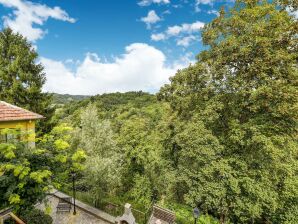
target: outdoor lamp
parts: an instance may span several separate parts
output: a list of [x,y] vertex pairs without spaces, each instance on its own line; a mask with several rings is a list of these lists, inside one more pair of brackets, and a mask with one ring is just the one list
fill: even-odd
[[197,220],[199,216],[199,209],[196,207],[195,209],[194,207],[193,214],[195,220],[195,224],[197,223]]
[[74,208],[73,215],[76,215],[76,196],[75,181],[76,174],[73,170],[71,173],[73,185],[73,194],[74,204]]

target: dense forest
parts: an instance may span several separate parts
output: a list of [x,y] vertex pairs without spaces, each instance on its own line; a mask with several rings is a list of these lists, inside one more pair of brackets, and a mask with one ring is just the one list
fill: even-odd
[[52,93],[52,103],[54,106],[59,105],[63,105],[71,102],[76,101],[82,100],[87,98],[90,96],[78,95],[62,94]]
[[[37,148],[31,152],[24,152],[20,144],[0,144],[0,203],[13,206],[17,210],[42,199],[51,185],[68,193],[71,189],[70,173],[76,173],[78,195],[80,199],[100,208],[105,201],[121,204],[129,201],[136,209],[146,212],[153,202],[175,211],[177,216],[177,223],[193,223],[192,209],[197,206],[201,212],[199,223],[298,223],[298,143],[297,139],[298,99],[297,81],[298,75],[298,41],[297,37],[298,23],[289,11],[298,8],[296,1],[250,1],[237,1],[234,8],[227,10],[222,9],[220,16],[205,26],[202,32],[202,39],[207,48],[197,55],[197,62],[184,69],[180,70],[155,94],[140,92],[114,93],[85,97],[56,95],[49,104],[50,94],[46,94],[46,100],[51,116],[45,121],[47,128],[42,128],[37,141]],[[38,112],[27,98],[13,94],[1,92],[0,98]],[[0,39],[13,34],[8,30],[4,30]]]

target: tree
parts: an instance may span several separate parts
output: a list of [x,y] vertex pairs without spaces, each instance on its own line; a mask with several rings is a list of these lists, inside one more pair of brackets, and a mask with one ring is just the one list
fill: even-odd
[[73,146],[86,149],[86,166],[81,179],[80,184],[84,186],[83,190],[88,189],[93,195],[94,201],[101,199],[102,193],[108,193],[115,192],[120,185],[122,164],[120,152],[114,139],[114,135],[108,120],[100,121],[98,117],[98,112],[95,106],[90,103],[81,113],[80,129],[77,129],[72,141]]
[[[206,63],[211,71],[214,84],[221,96],[220,100],[223,104],[222,116],[218,124],[218,129],[223,131],[218,136],[226,148],[225,155],[233,157],[235,154],[246,164],[248,177],[254,183],[258,183],[260,187],[249,200],[253,201],[253,198],[265,199],[266,195],[272,195],[267,200],[260,203],[260,214],[256,218],[270,219],[280,222],[294,221],[293,218],[283,219],[289,208],[283,209],[289,201],[294,201],[289,207],[297,209],[297,190],[292,191],[293,195],[288,195],[288,182],[294,183],[297,178],[297,158],[293,155],[297,154],[297,60],[297,21],[286,12],[270,1],[244,1],[237,4],[229,14],[222,13],[220,17],[205,27],[203,34],[204,43],[210,45],[210,50],[203,52],[198,56],[199,62]],[[249,190],[244,188],[243,194],[247,194]],[[268,204],[270,198],[276,199]],[[266,185],[266,194],[262,192]],[[283,197],[287,194],[289,198]],[[285,167],[292,167],[286,170]]]
[[276,0],[276,3],[283,7],[283,9],[290,10],[290,11],[294,11],[298,9],[298,4],[296,0]]
[[[42,87],[46,80],[42,65],[36,63],[38,55],[31,44],[20,34],[15,34],[9,27],[1,31],[0,34],[0,99],[13,104],[43,115],[50,119],[53,110],[50,106],[51,100],[51,95],[42,92]],[[44,127],[40,129],[49,131],[49,123],[43,122]]]
[[[181,171],[185,174],[182,178],[188,188],[184,198],[190,204],[198,204],[205,209],[220,217],[221,223],[225,222],[229,219],[238,223],[270,221],[274,223],[297,223],[296,212],[298,208],[297,187],[297,152],[298,148],[297,141],[297,57],[297,22],[288,12],[272,1],[246,0],[248,1],[238,1],[233,9],[227,12],[222,10],[220,16],[210,23],[206,25],[203,31],[203,42],[210,47],[198,55],[198,63],[191,67],[180,71],[171,80],[171,84],[162,88],[159,94],[160,98],[169,101],[179,123],[182,122],[182,128],[174,128],[173,143],[178,146],[178,161]],[[212,162],[207,166],[201,162],[201,158],[206,158]],[[203,141],[207,136],[211,136],[208,144]],[[194,159],[195,163],[188,163],[189,159]],[[204,152],[208,148],[208,154]],[[191,175],[193,170],[197,170]]]
[[[50,184],[50,179],[52,172],[47,168],[40,166],[39,167],[35,166],[31,163],[34,153],[26,146],[26,142],[9,141],[11,142],[0,144],[0,192],[0,202],[1,206],[12,206],[19,211],[22,208],[31,207],[38,201],[44,198]],[[1,134],[5,134],[3,132],[8,132],[12,135],[19,135],[18,131],[12,130],[3,130]]]
[[53,187],[59,187],[66,182],[65,180],[70,176],[70,172],[75,171],[77,172],[82,170],[83,162],[85,158],[84,150],[71,148],[69,142],[71,128],[62,125],[54,128],[52,132],[38,139],[37,148],[28,147],[26,133],[11,129],[5,129],[1,131],[1,135],[8,132],[10,135],[21,136],[18,138],[12,138],[9,142],[0,144],[0,205],[4,207],[12,206],[18,212],[26,209],[30,209],[38,202],[42,201],[48,192]]
[[[163,143],[167,130],[166,121],[169,114],[169,107],[167,103],[159,103],[154,95],[140,92],[129,92],[127,93],[119,93],[105,94],[92,97],[79,102],[66,105],[63,109],[59,111],[60,119],[71,123],[75,126],[81,126],[81,131],[78,127],[76,136],[73,138],[74,143],[87,150],[89,156],[87,158],[87,167],[81,178],[85,179],[82,183],[82,189],[86,191],[90,190],[94,195],[97,188],[99,197],[102,190],[121,197],[127,197],[142,207],[146,207],[154,199],[165,198],[166,195],[173,195],[176,193],[171,193],[172,182],[175,178],[169,162],[163,156]],[[111,167],[107,170],[108,162],[110,162]]]
[[53,223],[53,219],[50,215],[46,214],[42,211],[34,208],[34,209],[22,211],[20,215],[20,218],[25,221],[24,222],[32,224],[41,224],[39,223],[47,224],[51,224]]
[[157,200],[165,197],[169,195],[174,177],[169,161],[167,161],[163,154],[163,142],[167,134],[166,123],[165,121],[168,115],[168,104],[153,104],[139,109],[139,108],[130,107],[117,118],[116,123],[121,123],[119,130],[117,141],[124,158],[124,172],[122,180],[124,187],[124,192],[128,191],[133,199],[147,208],[153,200]]

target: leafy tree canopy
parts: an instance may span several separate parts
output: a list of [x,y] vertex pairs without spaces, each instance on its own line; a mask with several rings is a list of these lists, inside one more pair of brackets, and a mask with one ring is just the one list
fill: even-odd
[[[51,102],[51,96],[46,93],[42,93],[42,87],[46,80],[42,65],[37,63],[38,55],[31,44],[21,35],[13,32],[9,27],[0,32],[0,100],[22,107],[43,115],[49,119],[53,111],[49,106]],[[43,122],[39,129],[49,131],[50,125],[48,122]]]
[[276,223],[293,223],[297,222],[296,212],[298,207],[297,168],[297,77],[298,73],[297,66],[297,21],[278,5],[271,1],[255,1],[237,1],[235,7],[229,11],[222,10],[219,17],[204,27],[203,34],[203,42],[210,47],[198,55],[198,62],[186,69],[179,71],[171,80],[171,84],[164,86],[159,93],[159,98],[169,102],[176,117],[172,122],[172,141],[167,150],[176,152],[175,156],[181,175],[181,184],[187,188],[184,197],[187,203],[198,205],[202,208],[220,217],[222,223],[229,219],[235,222],[260,222],[267,220]]
[[36,148],[29,147],[27,133],[16,130],[3,129],[0,134],[8,134],[18,136],[18,138],[12,138],[6,143],[0,143],[0,207],[5,207],[12,206],[15,210],[19,211],[32,208],[36,203],[42,201],[52,187],[59,187],[66,183],[69,178],[71,172],[77,172],[83,170],[83,162],[85,159],[85,152],[81,149],[72,149],[70,143],[70,128],[65,126],[55,127],[52,132],[38,139],[38,143]]

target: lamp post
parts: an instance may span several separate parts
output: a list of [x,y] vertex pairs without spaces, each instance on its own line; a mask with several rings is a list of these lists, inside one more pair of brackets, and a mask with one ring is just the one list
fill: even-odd
[[75,181],[76,174],[73,170],[71,173],[73,186],[73,194],[74,204],[74,208],[73,215],[76,215],[76,196]]
[[198,219],[200,212],[199,214],[199,210],[196,206],[196,208],[194,208],[193,213],[195,223],[194,221],[195,224],[197,223],[197,219]]

